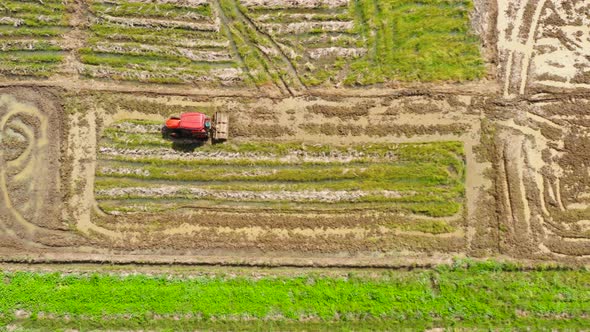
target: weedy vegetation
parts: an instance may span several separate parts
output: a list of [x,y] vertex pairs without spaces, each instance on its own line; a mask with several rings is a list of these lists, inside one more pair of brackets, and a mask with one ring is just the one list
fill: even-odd
[[366,42],[367,52],[366,56],[350,64],[350,71],[345,80],[345,84],[362,85],[378,83],[393,79],[405,81],[461,81],[481,78],[485,73],[483,60],[479,50],[479,38],[470,31],[469,14],[473,7],[472,0],[429,0],[417,2],[412,0],[353,0],[350,7],[359,22],[356,26],[356,31],[363,36]]
[[484,65],[479,48],[479,38],[471,32],[469,22],[469,14],[473,7],[472,1],[429,0],[417,2],[410,0],[351,0],[348,6],[305,8],[294,7],[256,6],[244,8],[245,12],[259,28],[272,36],[295,68],[302,82],[308,86],[340,84],[361,86],[396,81],[461,81],[479,79],[485,74]]
[[391,329],[396,327],[427,328],[445,327],[464,328],[588,328],[590,274],[586,271],[542,266],[529,270],[516,265],[493,262],[457,261],[454,265],[428,270],[373,272],[369,275],[352,273],[346,276],[328,276],[312,273],[296,273],[292,276],[264,276],[255,278],[245,275],[232,276],[214,275],[192,277],[132,275],[126,277],[104,274],[77,274],[6,272],[0,274],[0,323],[30,329],[74,328],[81,329],[155,328],[162,329],[210,328],[218,330],[245,330],[253,328],[302,329],[319,329],[348,328],[356,330],[375,329]]

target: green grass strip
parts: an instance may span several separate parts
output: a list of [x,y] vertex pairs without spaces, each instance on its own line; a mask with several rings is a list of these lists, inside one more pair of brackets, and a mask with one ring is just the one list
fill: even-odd
[[347,7],[336,7],[322,6],[322,5],[315,7],[285,7],[283,6],[273,6],[275,7],[267,6],[252,6],[246,7],[242,6],[242,8],[253,16],[257,16],[265,14],[274,14],[278,16],[293,14],[312,14],[335,15],[339,15],[347,12]]
[[[371,158],[371,165],[367,166],[377,169],[375,162],[386,162],[391,165],[397,164],[399,168],[405,165],[407,167],[418,167],[419,170],[423,170],[427,167],[438,167],[439,171],[432,172],[430,173],[446,176],[453,174],[458,174],[461,179],[464,175],[464,162],[448,151],[437,151],[426,148],[421,150],[419,146],[414,149],[411,147],[404,147],[397,150],[390,150],[397,159],[391,160],[378,160],[378,156],[379,152],[375,152],[376,157]],[[353,169],[359,165],[342,163],[283,163],[276,161],[254,161],[250,163],[240,158],[240,160],[224,162],[209,160],[166,160],[155,158],[139,158],[135,159],[122,157],[115,157],[111,159],[136,164],[134,167],[170,167],[191,166],[195,167],[202,166],[240,166],[244,167],[253,166],[269,166],[286,167],[292,165],[299,165],[300,167],[323,166],[329,165],[334,166],[341,166],[344,173],[344,168],[349,168]],[[412,170],[400,170],[399,174],[413,178],[412,174]],[[129,146],[126,141],[123,145],[117,144],[104,144],[101,146],[112,146],[133,148],[133,146]],[[135,134],[139,139],[143,140],[142,134]],[[141,148],[145,147],[145,143],[135,146]],[[202,151],[211,151],[205,146]],[[355,177],[352,172],[347,178]],[[355,176],[359,178],[365,176],[365,174]],[[160,173],[158,170],[154,169],[156,174]],[[367,177],[368,181],[375,177]],[[198,179],[191,179],[185,179],[195,181]],[[124,142],[125,138],[119,138]],[[167,142],[163,144],[171,144]],[[444,173],[440,171],[444,169]]]
[[84,48],[79,50],[81,63],[92,65],[105,65],[114,67],[118,67],[139,69],[174,68],[185,67],[194,70],[208,70],[218,68],[236,67],[233,61],[222,61],[216,62],[198,61],[194,61],[182,56],[167,55],[155,53],[148,53],[139,55],[112,53],[104,53],[96,52],[89,48]]
[[[168,57],[169,56],[178,57],[190,59],[181,53],[186,49],[184,47],[180,49],[172,46],[158,44],[158,46],[146,47],[147,45],[135,42],[120,42],[116,43],[117,51],[108,51],[108,54],[118,54],[132,56]],[[101,48],[111,43],[105,42],[95,37],[88,41],[88,48],[97,53],[101,53]],[[223,47],[199,47],[195,49],[198,52],[221,52],[225,53]],[[227,62],[228,60],[222,58],[221,62]],[[207,62],[218,62],[213,59]]]
[[8,16],[13,16],[14,13],[26,13],[36,15],[48,15],[61,14],[65,13],[66,9],[65,5],[62,1],[54,3],[47,1],[29,2],[25,2],[21,0],[17,1],[13,0],[4,0],[0,9],[0,14]]
[[314,165],[321,166],[331,165],[350,166],[350,167],[364,165],[377,162],[388,162],[378,158],[357,158],[345,161],[305,161],[302,159],[289,159],[283,161],[279,159],[265,159],[261,160],[253,159],[248,159],[247,157],[232,159],[184,159],[179,156],[178,159],[161,159],[157,157],[129,156],[103,154],[99,153],[98,158],[104,161],[115,161],[148,164],[159,166],[170,165],[199,166],[217,166],[222,165],[255,167],[256,166],[274,166],[278,167],[291,165],[312,166]]
[[[142,165],[136,165],[125,163],[112,162],[105,164],[101,162],[97,168],[97,175],[105,175],[115,177],[131,177],[138,178],[189,181],[284,181],[288,182],[331,181],[355,179],[359,181],[368,180],[374,180],[410,182],[428,186],[447,185],[452,183],[454,179],[450,177],[445,165],[417,164],[398,165],[394,164],[372,164],[362,169],[334,166],[291,167],[271,168],[260,168],[254,171],[251,167],[211,166],[200,168],[190,168],[173,165],[162,166]],[[128,172],[110,171],[111,169],[118,170],[122,169],[132,171],[133,175]]]
[[47,51],[24,51],[20,50],[18,51],[10,51],[0,52],[0,61],[4,62],[23,63],[27,64],[40,63],[53,63],[60,62],[65,58],[65,53],[61,52]]
[[[210,74],[210,69],[185,68],[155,67],[145,67],[133,66],[138,68],[131,69],[125,68],[117,68],[109,67],[108,70],[110,79],[125,81],[133,81],[145,83],[175,84],[188,83],[192,82],[190,76],[195,77],[199,77],[205,75]],[[99,66],[85,65],[81,75],[92,78],[96,77],[100,78],[104,78],[103,74],[100,70],[106,68],[103,66]],[[187,77],[179,77],[182,75],[190,75]]]
[[68,26],[68,17],[63,13],[54,13],[46,15],[42,15],[28,12],[18,12],[16,13],[11,13],[10,17],[23,20],[23,25],[28,26],[48,27],[49,26]]
[[[25,327],[46,329],[53,326],[78,328],[148,328],[156,326],[163,328],[188,328],[241,329],[262,325],[293,329],[307,328],[330,329],[339,326],[351,326],[359,330],[379,328],[409,327],[416,329],[439,327],[462,328],[590,328],[590,298],[590,273],[582,270],[550,271],[515,271],[493,262],[474,264],[468,268],[440,268],[434,271],[374,272],[369,276],[327,277],[312,273],[289,277],[283,276],[254,278],[246,277],[203,276],[190,279],[182,279],[177,277],[136,275],[124,277],[100,274],[86,275],[71,275],[23,273],[0,273],[0,325],[16,322]],[[24,310],[32,315],[28,319],[17,320],[14,316],[15,310]],[[41,312],[54,318],[39,318]],[[164,319],[155,320],[156,315]]]
[[15,27],[11,25],[0,25],[0,37],[57,37],[62,35],[68,31],[68,28],[62,27],[50,26],[52,27],[35,27],[25,26]]
[[53,6],[59,5],[63,5],[64,0],[8,0],[7,2],[27,3],[30,4],[39,4]]

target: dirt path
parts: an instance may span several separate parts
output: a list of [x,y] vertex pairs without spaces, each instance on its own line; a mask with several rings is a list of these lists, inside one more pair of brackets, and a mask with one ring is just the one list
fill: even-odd
[[57,76],[58,78],[61,76],[66,76],[70,79],[79,79],[82,66],[78,58],[78,50],[84,47],[87,39],[87,30],[89,25],[88,4],[85,0],[69,0],[70,11],[71,15],[70,24],[71,30],[63,35],[63,39],[60,42],[65,51],[67,51],[62,68]]
[[70,139],[70,155],[73,160],[71,178],[75,193],[71,198],[70,205],[73,209],[73,217],[76,222],[77,228],[84,233],[95,232],[113,239],[118,239],[122,238],[122,234],[105,229],[96,225],[91,221],[93,213],[97,213],[96,204],[94,198],[94,179],[95,175],[97,140],[96,115],[95,111],[91,110],[78,114],[71,120],[72,124],[69,135]]
[[[0,81],[0,87],[9,88],[44,87],[49,88],[56,87],[74,91],[117,92],[141,95],[170,96],[201,97],[211,98],[222,97],[239,97],[268,98],[281,100],[285,99],[285,94],[273,89],[241,88],[231,88],[223,89],[200,87],[193,87],[185,85],[160,85],[118,82],[110,82],[88,79],[76,79],[56,77],[49,80],[34,80]],[[462,95],[483,96],[492,95],[501,90],[497,82],[489,81],[483,81],[463,84],[413,84],[401,85],[396,88],[369,88],[365,89],[347,88],[309,88],[300,96],[321,97],[339,97],[343,98],[350,97],[376,98],[383,97],[398,98],[408,96]]]

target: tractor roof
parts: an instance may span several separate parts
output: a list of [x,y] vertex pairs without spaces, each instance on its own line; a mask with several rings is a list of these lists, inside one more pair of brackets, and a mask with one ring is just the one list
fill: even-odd
[[205,114],[196,112],[187,113],[181,114],[180,119],[180,128],[184,129],[195,130],[200,130],[204,129],[206,116]]

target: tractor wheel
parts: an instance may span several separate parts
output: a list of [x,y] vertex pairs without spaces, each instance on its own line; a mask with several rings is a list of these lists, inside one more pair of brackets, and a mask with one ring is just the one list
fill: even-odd
[[163,138],[166,139],[170,137],[170,132],[169,128],[168,128],[165,126],[164,125],[161,129],[161,133]]

